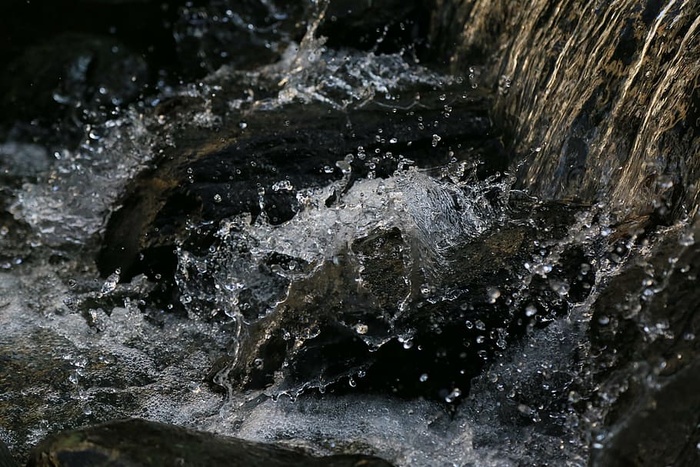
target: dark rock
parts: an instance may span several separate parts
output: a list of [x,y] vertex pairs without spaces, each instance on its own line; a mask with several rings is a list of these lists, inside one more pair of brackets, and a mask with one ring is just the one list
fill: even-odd
[[370,50],[380,53],[391,53],[411,51],[422,58],[428,58],[426,51],[428,44],[428,25],[430,14],[427,2],[420,0],[382,0],[374,1],[330,0],[318,29],[318,35],[328,38],[326,44],[331,47],[353,47],[363,50]]
[[700,408],[700,348],[697,336],[700,332],[699,291],[697,284],[697,267],[700,262],[700,249],[694,240],[700,233],[697,222],[693,228],[672,234],[655,248],[650,256],[640,258],[612,281],[595,305],[590,334],[594,359],[590,367],[597,392],[588,395],[593,407],[602,407],[606,410],[605,428],[594,431],[593,465],[694,465],[698,460],[698,427]]
[[294,2],[251,0],[211,2],[205,5],[187,5],[181,10],[179,19],[174,25],[174,35],[178,57],[183,69],[183,74],[190,79],[215,71],[224,65],[237,69],[253,69],[278,61],[291,43],[300,41],[306,30],[306,18],[303,6]]
[[355,467],[390,467],[389,463],[379,458],[360,455],[339,455],[323,457],[314,457],[298,451],[272,445],[219,436],[214,434],[187,430],[183,428],[142,420],[118,421],[51,436],[39,444],[31,455],[28,466],[76,467],[81,466],[122,466],[127,467],[177,465],[193,466],[267,466],[276,467],[305,465],[310,466]]
[[16,463],[7,447],[5,445],[1,439],[0,442],[0,467],[18,467],[20,464]]
[[[381,178],[391,175],[399,165],[425,167],[447,163],[452,157],[473,163],[484,176],[504,169],[505,156],[487,111],[488,99],[457,88],[436,92],[429,89],[408,90],[401,93],[404,98],[387,105],[377,100],[358,109],[342,111],[320,104],[306,104],[302,113],[294,104],[271,111],[255,112],[246,116],[243,129],[238,118],[210,130],[191,125],[178,126],[171,136],[175,141],[175,148],[167,147],[155,170],[146,173],[135,181],[116,212],[110,217],[98,263],[101,273],[108,275],[119,267],[125,280],[140,272],[172,276],[174,246],[188,238],[185,227],[188,222],[215,229],[221,219],[244,213],[251,213],[253,219],[262,214],[274,225],[292,219],[299,209],[296,199],[296,190],[325,185],[344,176],[340,165],[347,154],[356,155],[348,167],[352,171],[348,183],[372,173]],[[411,101],[420,92],[422,106],[404,109],[402,100]],[[438,95],[449,95],[452,112],[446,115]],[[163,113],[185,113],[193,104],[183,103]],[[282,181],[293,186],[294,190],[274,188],[274,184]],[[200,234],[196,242],[207,248],[206,235]],[[395,138],[396,144],[387,144],[390,138]],[[434,134],[439,134],[441,139],[434,142]]]
[[596,466],[622,465],[631,466],[647,466],[666,465],[689,466],[700,463],[700,455],[698,447],[700,436],[698,429],[700,422],[700,361],[696,357],[693,362],[672,375],[658,378],[657,382],[658,386],[636,401],[636,407],[627,413],[627,419],[612,430],[604,440],[596,441],[594,445],[591,465]]
[[[452,402],[460,398],[449,394],[457,388],[462,396],[468,393],[470,381],[494,358],[532,329],[544,326],[568,312],[572,304],[585,300],[597,275],[587,254],[575,247],[562,249],[559,260],[546,275],[547,279],[528,272],[524,265],[539,254],[542,246],[559,241],[570,223],[572,212],[557,206],[545,206],[521,214],[550,227],[550,232],[542,233],[535,227],[525,227],[517,221],[497,226],[480,236],[443,253],[447,257],[438,263],[441,270],[435,274],[431,272],[429,259],[406,231],[395,228],[355,240],[347,251],[339,252],[334,259],[305,278],[292,282],[282,300],[271,311],[264,308],[246,319],[247,324],[236,344],[236,359],[220,362],[212,376],[217,383],[235,390],[264,389],[270,394],[297,394],[310,386],[342,391],[344,384],[334,385],[352,378],[355,390],[386,392],[405,397],[420,396]],[[566,293],[557,292],[557,283],[567,287]],[[430,284],[433,290],[426,291],[423,284]]]
[[185,0],[175,0],[166,4],[151,0],[86,0],[26,1],[9,0],[3,3],[3,13],[0,17],[0,26],[4,32],[3,39],[7,41],[0,48],[0,59],[4,62],[10,63],[26,52],[29,48],[45,43],[49,43],[55,38],[68,34],[107,37],[121,43],[138,56],[146,60],[153,74],[149,77],[153,83],[157,77],[156,71],[179,72],[172,24],[179,19],[179,7],[186,3]]
[[70,121],[70,116],[82,120],[82,110],[96,110],[101,106],[110,108],[131,102],[138,96],[148,77],[147,65],[141,57],[129,52],[124,44],[112,38],[77,34],[65,34],[53,38],[49,41],[26,49],[22,55],[5,67],[0,80],[6,92],[1,103],[5,119],[38,120],[50,125],[59,119]]

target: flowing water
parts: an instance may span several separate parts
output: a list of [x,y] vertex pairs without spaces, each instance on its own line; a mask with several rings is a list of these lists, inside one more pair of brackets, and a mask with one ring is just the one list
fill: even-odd
[[[298,44],[282,33],[277,62],[246,71],[223,66],[195,84],[164,88],[157,96],[86,127],[82,145],[53,151],[35,145],[9,142],[1,146],[4,172],[15,181],[0,233],[0,347],[3,353],[0,437],[20,457],[49,432],[117,418],[136,416],[249,439],[281,443],[318,453],[357,452],[375,454],[399,465],[585,465],[626,425],[615,404],[636,377],[649,392],[662,385],[663,370],[639,368],[649,361],[618,358],[603,366],[597,328],[632,322],[643,334],[640,353],[657,342],[678,339],[672,322],[651,312],[653,300],[683,281],[692,281],[698,158],[699,10],[691,1],[649,2],[642,10],[626,2],[534,2],[529,10],[498,1],[442,5],[433,16],[435,42],[457,36],[450,74],[421,65],[412,50],[384,53],[329,47],[318,31],[327,14],[325,3],[310,9],[306,33]],[[169,184],[167,155],[185,154],[193,160],[244,140],[268,122],[285,126],[296,113],[320,108],[348,116],[358,134],[364,110],[377,108],[401,116],[403,124],[374,128],[371,143],[354,144],[348,152],[330,155],[313,183],[283,171],[252,186],[253,208],[214,219],[188,213],[178,235],[163,234],[176,253],[171,286],[156,273],[147,275],[114,267],[102,278],[94,262],[116,206],[129,204],[124,195],[137,175],[157,164],[161,173],[142,184],[150,189]],[[487,102],[493,138],[504,141],[510,164],[493,168],[484,147],[446,131],[464,106]],[[213,178],[212,206],[225,203],[235,189]],[[161,109],[169,101],[188,102],[174,118]],[[328,132],[313,139],[320,152],[335,144]],[[188,184],[194,192],[205,185],[193,167]],[[272,218],[281,201],[291,205],[287,219]],[[250,157],[236,167],[253,174],[257,159]],[[645,272],[625,283],[622,277],[636,267]],[[692,325],[680,339],[695,345]],[[191,37],[205,34],[191,17]],[[183,143],[183,136],[221,134]],[[430,121],[419,112],[435,107]]]

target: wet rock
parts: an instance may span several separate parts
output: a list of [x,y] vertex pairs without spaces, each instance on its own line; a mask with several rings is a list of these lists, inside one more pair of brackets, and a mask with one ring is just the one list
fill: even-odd
[[[300,393],[311,386],[340,392],[349,380],[352,390],[386,392],[405,397],[420,396],[453,402],[468,394],[471,380],[494,358],[532,329],[542,327],[568,312],[571,306],[586,299],[597,274],[584,253],[576,248],[564,248],[558,254],[560,260],[541,276],[530,273],[524,265],[537,257],[542,246],[559,241],[566,232],[573,213],[554,205],[527,212],[530,219],[538,218],[552,229],[544,236],[532,227],[524,227],[516,222],[496,226],[479,237],[442,252],[445,257],[432,268],[430,256],[408,227],[374,231],[370,236],[355,239],[349,249],[336,253],[332,261],[297,280],[285,284],[286,290],[272,310],[245,300],[255,312],[247,316],[232,357],[218,363],[212,374],[213,381],[235,391],[261,389],[272,395]],[[214,289],[204,295],[215,295]],[[565,293],[556,287],[566,287]]]
[[0,467],[17,467],[20,465],[16,463],[7,447],[0,439]]
[[114,422],[51,436],[39,444],[30,457],[28,466],[60,466],[67,467],[87,465],[96,466],[118,465],[129,466],[152,466],[175,465],[200,466],[296,466],[301,465],[347,467],[373,466],[382,467],[392,465],[378,458],[360,455],[339,455],[323,457],[314,457],[298,451],[272,445],[219,436],[209,433],[192,431],[177,427],[143,420],[128,420]]
[[128,103],[138,96],[148,77],[148,69],[143,59],[129,52],[125,45],[113,38],[74,34],[66,34],[53,38],[49,42],[30,47],[18,58],[7,66],[1,78],[4,87],[8,91],[3,95],[2,108],[6,118],[28,120],[39,119],[48,124],[65,115],[75,114],[80,119],[82,110],[95,110],[102,105],[110,107]]
[[591,410],[605,410],[605,428],[594,428],[593,465],[623,464],[628,465],[692,465],[698,462],[697,435],[700,386],[699,372],[700,350],[697,337],[700,327],[698,308],[697,266],[700,262],[700,249],[694,240],[700,233],[697,222],[694,227],[674,233],[656,247],[649,256],[640,258],[612,281],[594,307],[590,333],[593,355],[597,355],[590,367],[598,392],[588,395]]
[[[487,111],[488,100],[458,88],[439,92],[419,88],[401,92],[398,99],[386,104],[378,100],[353,110],[340,110],[318,103],[305,104],[302,113],[297,105],[287,105],[274,110],[250,113],[244,117],[235,114],[210,129],[184,123],[180,116],[199,108],[200,102],[165,103],[157,111],[179,123],[168,137],[174,139],[174,146],[165,148],[155,170],[146,173],[132,184],[119,209],[110,217],[98,265],[105,276],[120,268],[124,280],[140,272],[172,276],[175,245],[187,240],[187,223],[202,226],[195,241],[206,251],[213,240],[205,234],[215,229],[221,219],[249,212],[254,220],[261,214],[274,225],[292,219],[299,210],[297,190],[323,186],[346,177],[348,189],[357,180],[368,176],[387,177],[399,167],[427,167],[449,162],[451,158],[472,163],[486,176],[504,168],[505,156]],[[404,107],[404,102],[411,102],[420,95],[422,106]],[[446,114],[443,108],[448,94],[452,111]]]
[[175,23],[173,32],[179,61],[182,63],[185,76],[193,78],[215,71],[224,65],[237,69],[253,69],[278,61],[291,43],[300,41],[306,30],[306,17],[302,5],[291,2],[247,0],[217,2],[201,5],[187,5],[181,10],[179,20]]

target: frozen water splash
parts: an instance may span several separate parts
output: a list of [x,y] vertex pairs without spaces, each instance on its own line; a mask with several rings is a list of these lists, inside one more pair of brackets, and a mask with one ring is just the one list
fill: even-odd
[[[457,184],[433,178],[424,171],[409,169],[386,179],[358,180],[334,202],[328,203],[344,190],[342,182],[323,188],[303,190],[296,193],[302,209],[293,219],[281,225],[271,225],[262,216],[252,225],[248,216],[237,217],[224,222],[217,234],[222,244],[205,257],[199,257],[183,249],[179,251],[178,283],[183,293],[183,302],[193,315],[201,315],[202,289],[211,291],[207,299],[214,302],[219,310],[236,319],[255,320],[267,314],[286,297],[291,282],[310,277],[326,264],[336,262],[345,255],[353,255],[353,241],[398,228],[412,251],[407,259],[413,265],[408,268],[418,268],[431,277],[449,273],[445,251],[476,238],[503,215],[501,208],[486,200],[486,194],[494,189],[496,182],[471,180]],[[408,291],[409,297],[417,291]],[[505,188],[504,181],[498,187]]]
[[303,102],[320,101],[338,108],[345,108],[349,106],[361,106],[381,96],[390,101],[395,90],[410,84],[443,86],[452,82],[452,78],[435,73],[416,65],[407,63],[401,54],[380,55],[349,51],[326,50],[321,40],[316,39],[312,42],[303,42],[298,46],[294,46],[288,51],[282,64],[290,70],[282,73],[283,78],[278,82],[281,87],[278,97],[280,103],[287,103],[297,100]]
[[[221,396],[201,388],[201,378],[231,338],[220,326],[184,320],[152,310],[144,312],[139,307],[150,286],[140,277],[130,283],[115,285],[107,291],[89,274],[82,274],[70,265],[57,266],[32,264],[19,266],[15,271],[0,273],[0,328],[0,346],[8,357],[3,364],[4,400],[13,400],[23,411],[22,429],[14,428],[12,446],[15,452],[24,454],[48,433],[59,429],[97,423],[116,417],[142,417],[188,425],[199,415],[216,415],[222,402]],[[189,406],[184,417],[181,408]],[[181,410],[172,410],[176,404]]]
[[[402,401],[384,397],[354,396],[336,398],[329,396],[333,400],[332,409],[321,398],[309,398],[293,402],[286,398],[280,398],[277,402],[270,400],[256,407],[235,433],[242,438],[266,442],[287,442],[292,446],[300,444],[319,455],[358,450],[390,459],[398,465],[461,465],[478,460],[472,446],[471,427],[465,422],[455,422],[460,429],[445,431],[445,427],[451,424],[450,418],[438,404],[425,401]],[[305,441],[298,440],[301,433]]]
[[100,230],[104,220],[127,181],[134,177],[153,157],[151,149],[153,135],[147,130],[143,115],[135,109],[125,112],[122,116],[98,126],[86,126],[86,141],[77,149],[56,151],[51,162],[39,176],[36,183],[26,183],[15,193],[16,199],[10,210],[16,218],[25,222],[31,227],[38,243],[53,247],[74,244],[83,244]]
[[349,106],[361,106],[382,95],[387,99],[391,99],[392,92],[399,88],[417,84],[443,86],[452,82],[453,78],[436,73],[417,65],[406,62],[402,54],[375,55],[371,52],[363,52],[329,49],[324,46],[325,38],[316,36],[318,27],[324,19],[328,1],[319,1],[317,17],[308,25],[306,34],[299,44],[292,43],[284,54],[280,62],[268,68],[264,73],[278,77],[280,89],[278,96],[279,103],[283,104],[297,100],[303,102],[320,101],[338,108],[345,108]]

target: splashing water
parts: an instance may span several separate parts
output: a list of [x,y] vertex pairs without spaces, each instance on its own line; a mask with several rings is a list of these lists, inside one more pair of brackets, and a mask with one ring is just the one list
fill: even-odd
[[[298,208],[287,222],[271,222],[263,208],[270,194],[260,188],[260,215],[236,214],[214,224],[214,242],[205,249],[192,247],[204,225],[193,218],[175,246],[177,263],[174,278],[136,276],[126,285],[120,270],[101,280],[91,260],[106,217],[136,173],[180,149],[173,135],[182,129],[218,129],[234,121],[241,135],[251,131],[246,117],[314,103],[343,113],[376,104],[392,113],[395,96],[425,88],[437,91],[464,81],[411,63],[400,53],[383,55],[327,47],[317,32],[328,3],[323,1],[299,44],[290,42],[280,62],[251,71],[236,71],[224,66],[197,84],[164,91],[150,108],[133,108],[89,130],[81,148],[56,152],[50,163],[32,166],[31,178],[12,190],[11,220],[0,231],[9,260],[0,272],[0,337],[8,386],[0,403],[0,437],[22,454],[50,431],[121,417],[138,416],[260,441],[284,443],[320,454],[356,452],[379,455],[399,465],[462,465],[585,464],[624,432],[633,416],[615,419],[616,403],[633,394],[674,386],[670,368],[687,358],[668,359],[654,366],[627,355],[618,335],[656,355],[669,350],[691,356],[697,330],[677,315],[665,316],[660,303],[678,304],[695,280],[695,229],[690,218],[654,228],[616,209],[643,190],[656,194],[644,202],[670,207],[669,190],[683,184],[686,213],[695,210],[690,181],[669,177],[647,180],[640,173],[660,174],[652,153],[662,147],[675,117],[664,108],[684,96],[690,84],[677,75],[694,75],[697,25],[690,2],[669,1],[651,19],[626,76],[608,57],[625,15],[601,12],[602,23],[579,20],[559,48],[546,46],[557,31],[542,33],[539,18],[558,25],[565,8],[548,11],[540,1],[534,15],[509,12],[509,21],[534,35],[522,34],[492,58],[503,65],[478,70],[483,81],[492,73],[502,78],[492,97],[499,113],[523,117],[515,130],[518,149],[535,160],[512,168],[516,175],[472,176],[472,165],[455,161],[421,169],[405,158],[388,174],[379,177],[357,153],[331,155],[327,183],[298,187],[283,172],[269,190],[292,195]],[[605,72],[623,76],[609,111],[610,121],[587,127],[570,111],[595,98],[591,85]],[[679,49],[664,66],[653,68],[647,62],[662,35],[683,25]],[[636,134],[623,149],[617,134],[637,95],[648,99]],[[495,8],[475,1],[460,40],[475,40]],[[435,133],[426,151],[480,153],[449,135]],[[172,98],[197,102],[178,118],[168,117],[159,106]],[[415,143],[384,134],[376,142],[380,152]],[[581,70],[579,45],[599,35],[589,52],[596,64]],[[534,64],[522,57],[534,48],[561,52],[553,62],[545,52]],[[168,278],[173,280],[177,301],[162,300]],[[377,372],[406,379],[374,386]],[[191,152],[196,155],[223,143],[207,140]],[[443,118],[454,118],[451,102],[440,99]],[[352,343],[365,361],[337,350]],[[569,200],[578,192],[581,203],[541,202],[532,193],[548,200]],[[327,327],[347,338],[334,348]],[[224,396],[203,380],[207,376],[227,390]],[[223,204],[232,193],[220,191],[213,202]],[[681,171],[692,181],[694,158]],[[4,144],[4,152],[37,151]],[[411,96],[407,111],[426,105]],[[511,187],[528,186],[530,195]],[[608,152],[625,160],[604,159]],[[165,177],[151,183],[168,185]]]

